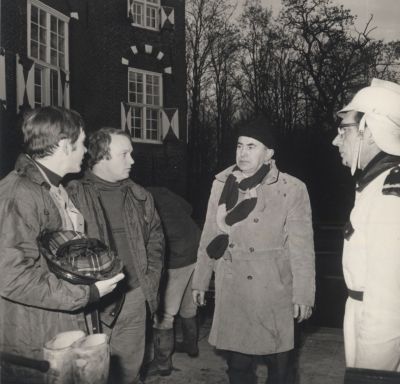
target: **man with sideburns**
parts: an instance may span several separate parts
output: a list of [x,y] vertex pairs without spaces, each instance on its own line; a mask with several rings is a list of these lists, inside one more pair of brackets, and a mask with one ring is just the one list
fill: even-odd
[[[69,173],[80,172],[82,159],[86,151],[84,143],[85,137],[83,120],[77,112],[57,107],[43,107],[31,111],[24,116],[22,128],[25,150],[18,158],[14,170],[0,182],[0,351],[21,357],[43,360],[43,345],[58,333],[78,329],[86,331],[85,310],[89,305],[98,303],[101,297],[105,296],[113,290],[124,276],[121,272],[112,278],[86,285],[74,284],[59,278],[51,272],[39,247],[39,239],[43,234],[61,231],[83,232],[83,216],[69,198],[61,183],[64,176]],[[46,383],[46,376],[38,371],[2,361],[0,379],[1,384],[16,383]]]

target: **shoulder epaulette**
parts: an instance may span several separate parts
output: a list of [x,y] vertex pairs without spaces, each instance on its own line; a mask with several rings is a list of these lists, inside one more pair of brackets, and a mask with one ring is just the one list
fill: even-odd
[[387,195],[392,195],[400,197],[400,165],[398,165],[392,169],[386,178],[384,182],[382,190],[382,194]]

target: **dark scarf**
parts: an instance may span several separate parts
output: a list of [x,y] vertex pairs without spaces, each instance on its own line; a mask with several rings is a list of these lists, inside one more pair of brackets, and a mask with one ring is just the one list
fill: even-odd
[[[257,203],[257,197],[256,188],[266,176],[270,169],[270,165],[263,164],[257,172],[253,175],[240,181],[237,179],[239,168],[235,167],[227,179],[223,189],[218,203],[217,218],[217,223],[219,227],[224,233],[217,236],[210,242],[206,249],[209,258],[218,259],[222,257],[227,248],[229,241],[230,226],[247,218],[254,209]],[[239,190],[247,192],[248,196],[238,204],[239,194]]]
[[392,168],[400,163],[400,157],[398,156],[388,154],[384,152],[381,152],[376,155],[360,173],[358,177],[357,182],[356,190],[360,192],[373,180],[379,175],[388,169]]

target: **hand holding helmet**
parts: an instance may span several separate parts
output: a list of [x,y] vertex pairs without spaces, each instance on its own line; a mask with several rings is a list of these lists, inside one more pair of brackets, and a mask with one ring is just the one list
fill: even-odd
[[111,278],[110,279],[97,281],[95,284],[99,292],[100,297],[102,297],[110,293],[116,288],[117,284],[120,280],[124,279],[125,275],[122,273],[120,273],[115,276]]

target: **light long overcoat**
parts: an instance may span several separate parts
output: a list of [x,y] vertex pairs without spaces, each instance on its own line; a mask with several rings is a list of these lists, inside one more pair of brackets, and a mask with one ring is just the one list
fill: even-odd
[[314,305],[315,283],[315,268],[311,212],[307,190],[302,182],[288,174],[280,173],[272,160],[271,169],[257,189],[257,205],[246,219],[233,225],[229,237],[229,245],[223,257],[216,261],[210,258],[206,251],[206,247],[215,236],[223,233],[217,225],[216,216],[218,201],[227,178],[233,169],[233,165],[217,175],[212,187],[204,229],[202,234],[192,288],[204,291],[208,289],[213,269],[215,272],[215,310],[209,342],[219,349],[235,351],[247,354],[262,355],[287,351],[293,348],[293,303],[309,305]]

